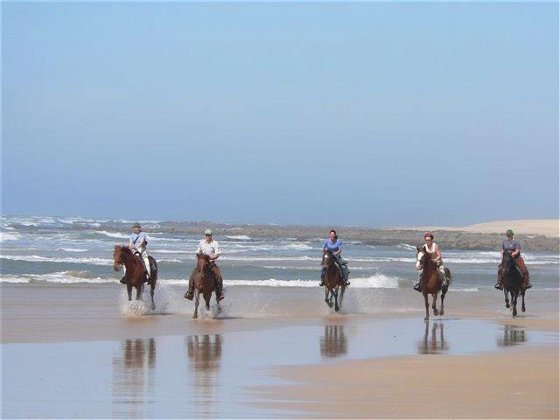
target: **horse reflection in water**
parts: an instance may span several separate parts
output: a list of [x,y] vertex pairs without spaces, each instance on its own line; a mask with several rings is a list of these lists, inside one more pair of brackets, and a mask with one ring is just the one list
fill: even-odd
[[320,350],[322,356],[331,357],[337,357],[347,353],[348,344],[343,325],[324,325],[324,334],[320,341]]
[[527,336],[525,331],[523,328],[515,326],[505,325],[504,328],[503,337],[497,339],[497,346],[502,347],[511,346],[521,344],[527,342]]
[[217,406],[219,399],[219,388],[218,377],[222,353],[222,348],[223,340],[221,335],[217,334],[211,335],[200,335],[188,336],[186,339],[186,345],[190,368],[194,373],[194,375],[189,375],[193,381],[190,388],[194,393],[196,411],[193,414],[194,417],[218,417]]
[[448,352],[449,348],[449,344],[445,341],[444,332],[444,324],[440,322],[436,322],[432,323],[431,334],[429,327],[430,323],[425,321],[425,328],[423,340],[419,341],[418,346],[418,354],[440,354]]
[[156,346],[154,338],[143,338],[139,339],[128,339],[122,342],[120,346],[121,350],[120,354],[113,357],[113,417],[125,417],[142,418],[149,417],[150,413],[146,411],[147,405],[153,402],[155,388],[154,371],[156,360]]

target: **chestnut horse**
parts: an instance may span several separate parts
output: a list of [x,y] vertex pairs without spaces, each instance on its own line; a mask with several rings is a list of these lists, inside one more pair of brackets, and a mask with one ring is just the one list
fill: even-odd
[[[125,277],[128,295],[128,300],[131,301],[132,289],[134,286],[137,291],[136,296],[136,300],[141,300],[141,295],[146,277],[144,265],[140,257],[136,256],[128,246],[122,246],[116,245],[113,253],[114,262],[113,267],[115,271],[119,271],[122,265],[126,267]],[[151,267],[151,275],[150,284],[151,288],[150,292],[151,298],[151,309],[155,311],[154,292],[157,280],[157,264],[154,258],[150,256],[149,259]]]
[[[334,297],[334,305],[335,311],[339,311],[343,298],[346,286],[339,269],[336,264],[336,259],[332,252],[325,248],[323,255],[322,266],[325,272],[324,276],[325,296],[325,301],[330,308],[333,308],[333,299]],[[339,296],[339,291],[340,293],[340,299]]]
[[502,258],[502,267],[503,287],[505,298],[506,308],[510,308],[510,303],[508,297],[508,292],[511,297],[511,304],[513,317],[517,316],[517,299],[520,294],[522,298],[522,313],[526,310],[524,301],[525,289],[522,284],[522,275],[518,269],[514,259],[509,251],[504,251]]
[[[429,308],[428,295],[432,294],[432,307],[434,316],[444,315],[444,299],[448,289],[449,284],[442,287],[440,276],[437,264],[432,261],[428,253],[424,250],[423,246],[417,246],[417,259],[416,264],[417,268],[422,268],[423,270],[420,280],[421,293],[423,294],[425,305],[426,315],[424,320],[429,320]],[[441,309],[437,310],[437,298],[441,288]],[[451,278],[450,272],[446,269],[446,273],[449,279]]]
[[[195,307],[193,317],[195,320],[198,316],[198,311],[200,295],[201,293],[206,303],[206,310],[210,310],[210,300],[215,289],[216,279],[210,265],[209,256],[200,254],[202,255],[197,255],[197,268],[194,277],[194,289]],[[218,311],[221,311],[219,302],[216,297]]]

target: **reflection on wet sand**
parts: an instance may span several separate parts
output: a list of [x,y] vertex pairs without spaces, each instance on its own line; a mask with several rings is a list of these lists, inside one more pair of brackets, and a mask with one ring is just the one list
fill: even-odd
[[505,325],[504,328],[503,337],[497,339],[497,346],[502,347],[511,346],[521,344],[527,342],[527,336],[524,328],[516,326]]
[[154,338],[130,339],[120,342],[121,353],[113,357],[113,379],[112,383],[113,417],[129,417],[138,418],[147,417],[144,408],[146,403],[151,403],[150,399],[153,395],[154,387],[154,371],[156,359],[156,346]]
[[426,321],[425,324],[425,328],[423,340],[418,342],[418,354],[440,354],[448,352],[449,346],[444,337],[444,324],[440,322],[432,322],[431,334],[429,334],[429,328],[430,322]]
[[219,396],[218,388],[219,388],[218,376],[222,354],[222,336],[218,334],[200,335],[188,336],[186,339],[187,352],[190,363],[189,366],[195,375],[188,375],[193,379],[190,388],[193,393],[196,417],[213,417],[216,415]]
[[324,325],[324,333],[320,340],[320,351],[322,356],[331,357],[337,357],[346,354],[348,346],[347,338],[344,332],[344,325]]

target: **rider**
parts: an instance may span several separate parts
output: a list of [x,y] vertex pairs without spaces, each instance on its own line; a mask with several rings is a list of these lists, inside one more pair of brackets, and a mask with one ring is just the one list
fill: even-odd
[[[341,274],[346,286],[350,285],[350,282],[348,281],[349,271],[347,266],[347,262],[341,257],[342,247],[342,242],[338,238],[336,231],[334,230],[330,230],[328,239],[324,241],[323,250],[330,250],[335,258],[335,262]],[[321,281],[320,286],[324,286],[325,267],[323,267],[321,274]]]
[[[132,227],[133,234],[130,234],[128,247],[136,254],[140,256],[143,262],[145,268],[146,276],[146,281],[149,282],[151,275],[151,271],[148,253],[147,254],[146,247],[148,243],[146,234],[142,230],[140,223],[134,223]],[[124,274],[120,282],[124,284],[126,283]],[[126,272],[126,268],[124,268],[125,274]]]
[[[448,285],[448,279],[445,272],[445,268],[443,264],[442,255],[439,246],[433,241],[434,237],[433,232],[428,231],[424,235],[425,244],[421,247],[425,252],[429,254],[430,258],[438,267],[440,278],[442,282],[442,287]],[[420,266],[418,269],[418,279],[416,283],[413,287],[414,290],[421,292],[420,280],[424,269]]]
[[[508,229],[506,232],[506,239],[502,242],[501,255],[505,251],[510,252],[516,264],[522,275],[522,279],[524,288],[528,289],[532,287],[532,285],[529,281],[529,274],[527,268],[521,255],[521,246],[519,242],[514,239],[514,233],[512,229]],[[503,270],[501,262],[498,267],[498,278],[497,282],[495,286],[496,289],[503,290]]]
[[[220,269],[215,262],[221,254],[218,242],[213,239],[213,235],[212,230],[208,229],[204,232],[205,238],[201,240],[197,249],[196,256],[203,255],[209,256],[210,268],[213,273],[216,280],[216,288],[217,300],[220,301],[224,299],[223,286],[223,281]],[[192,272],[189,281],[189,285],[187,293],[185,294],[185,298],[192,301],[194,294],[194,277],[197,270],[196,267]]]

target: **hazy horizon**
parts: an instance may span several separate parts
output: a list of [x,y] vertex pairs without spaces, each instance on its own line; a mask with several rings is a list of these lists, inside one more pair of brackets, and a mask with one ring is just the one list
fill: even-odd
[[558,3],[84,3],[2,3],[2,214],[75,216],[133,220],[211,221],[221,223],[329,226],[462,226],[496,220],[559,218],[558,71]]

